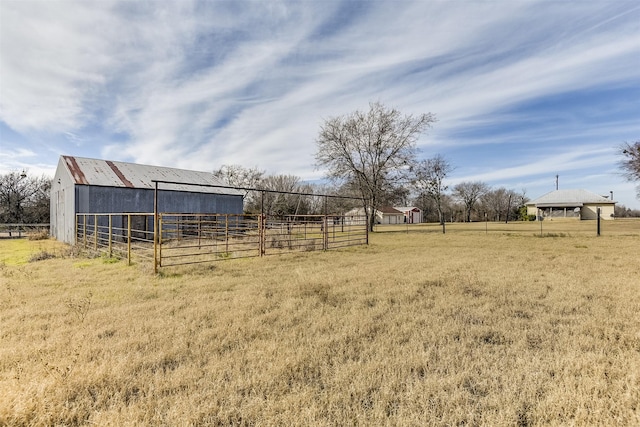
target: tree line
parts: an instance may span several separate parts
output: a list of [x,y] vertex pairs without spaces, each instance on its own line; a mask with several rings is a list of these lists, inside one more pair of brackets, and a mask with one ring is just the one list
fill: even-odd
[[[263,212],[272,215],[298,215],[332,213],[344,213],[353,208],[362,208],[367,216],[369,227],[372,231],[376,218],[375,211],[386,206],[414,206],[422,209],[424,221],[439,221],[444,226],[445,222],[489,220],[494,221],[528,220],[525,205],[528,201],[525,190],[517,191],[503,187],[493,188],[481,181],[460,182],[450,189],[446,182],[455,167],[439,153],[427,159],[419,159],[416,143],[420,135],[432,127],[437,120],[434,114],[406,115],[397,110],[377,102],[369,104],[369,111],[358,111],[324,120],[316,140],[316,166],[326,171],[327,184],[321,185],[306,183],[294,175],[268,175],[256,167],[250,168],[238,165],[224,165],[213,172],[216,176],[231,186],[254,190],[245,190],[245,211],[249,213]],[[0,223],[49,223],[49,211],[51,182],[50,178],[29,176],[25,171],[0,175]],[[625,143],[617,148],[621,158],[619,167],[627,180],[640,183],[640,141]],[[616,207],[615,216],[640,216],[640,212],[620,205]],[[346,198],[329,198],[298,193],[342,195]],[[640,199],[640,184],[637,193]]]
[[[474,221],[488,219],[492,221],[525,219],[523,207],[528,200],[525,193],[503,188],[491,188],[488,184],[481,182],[463,182],[454,186],[451,192],[446,192],[448,187],[442,184],[440,190],[428,187],[429,181],[425,177],[422,182],[412,183],[389,183],[377,196],[378,208],[385,206],[414,206],[420,208],[426,221]],[[299,215],[333,213],[343,213],[363,205],[354,199],[358,194],[358,189],[350,183],[340,186],[329,184],[320,185],[303,182],[301,178],[293,175],[268,175],[256,167],[249,168],[238,165],[224,165],[213,172],[216,176],[231,186],[257,190],[245,190],[245,213],[262,213],[273,215]],[[333,198],[325,199],[321,194],[341,195],[349,198]],[[426,161],[446,163],[442,157]],[[319,196],[300,195],[292,193],[315,194]]]
[[50,196],[51,180],[44,176],[38,177],[30,176],[24,171],[21,172],[13,171],[0,176],[0,223],[7,224],[13,223],[28,224],[41,224],[49,222]]

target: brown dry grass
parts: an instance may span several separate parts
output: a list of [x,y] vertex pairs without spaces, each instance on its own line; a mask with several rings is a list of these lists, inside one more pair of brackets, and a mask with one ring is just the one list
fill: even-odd
[[416,226],[411,233],[375,233],[369,246],[338,251],[291,254],[275,257],[223,261],[212,266],[166,269],[154,277],[145,263],[133,266],[96,259],[55,258],[29,263],[0,264],[0,425],[609,425],[639,425],[640,415],[640,222],[604,222],[602,237],[595,237],[595,223],[543,224],[547,238],[536,237],[537,224],[491,224],[487,235],[482,224],[450,226],[444,236],[436,226]]

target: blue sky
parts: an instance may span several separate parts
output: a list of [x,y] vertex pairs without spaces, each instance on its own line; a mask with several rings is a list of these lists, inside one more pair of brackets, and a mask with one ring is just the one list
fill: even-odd
[[61,154],[211,171],[226,163],[258,167],[270,173],[294,174],[309,182],[321,179],[324,171],[314,168],[315,142],[322,121],[329,117],[367,109],[370,101],[378,101],[408,114],[435,113],[439,122],[418,140],[421,158],[441,154],[455,167],[448,184],[474,179],[520,191],[534,198],[554,189],[556,173],[561,188],[583,188],[606,196],[612,190],[616,200],[631,208],[640,208],[633,185],[620,177],[616,146],[640,139],[640,3],[633,1],[242,1],[58,1],[2,0],[0,4],[0,173],[25,169],[31,173],[52,175]]

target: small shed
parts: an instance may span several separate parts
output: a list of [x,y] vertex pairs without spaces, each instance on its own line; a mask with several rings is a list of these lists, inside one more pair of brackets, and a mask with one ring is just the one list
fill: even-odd
[[167,185],[159,184],[158,197],[158,211],[176,213],[243,214],[243,193],[236,190],[187,184],[226,185],[211,173],[114,161],[68,156],[61,156],[59,160],[51,188],[50,219],[51,235],[57,239],[69,243],[75,243],[75,218],[77,213],[150,213],[154,211],[155,180],[160,180],[184,183]]
[[380,224],[400,224],[404,223],[404,213],[393,207],[388,206],[382,207],[376,211],[376,221]]
[[615,201],[608,198],[583,189],[568,189],[566,190],[556,190],[548,193],[526,204],[528,215],[535,215],[537,220],[550,219],[570,218],[580,220],[597,219],[597,210],[600,209],[600,219],[614,219]]
[[411,224],[418,223],[422,223],[422,212],[419,208],[415,207],[395,207],[393,208],[403,213],[404,217],[404,222]]
[[[404,213],[392,207],[382,207],[375,210],[376,219],[375,220],[376,224],[400,224],[404,223],[403,214]],[[358,224],[365,220],[365,216],[366,214],[364,208],[355,208],[345,213],[346,223],[353,224]]]

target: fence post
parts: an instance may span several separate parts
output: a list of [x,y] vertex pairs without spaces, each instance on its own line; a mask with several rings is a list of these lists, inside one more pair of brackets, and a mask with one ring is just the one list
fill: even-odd
[[154,190],[154,231],[153,235],[154,239],[154,274],[157,274],[158,270],[157,250],[158,234],[158,183],[156,180]]
[[162,252],[163,232],[163,218],[162,214],[159,214],[158,217],[158,266],[162,268]]
[[266,236],[265,227],[265,215],[261,213],[258,217],[259,223],[259,246],[260,256],[263,256],[265,253],[266,244],[265,243]]
[[543,226],[542,222],[543,220],[542,213],[541,215],[539,208],[538,211],[538,215],[539,213],[538,220],[540,223],[540,235],[542,238],[543,234]]
[[87,220],[86,222],[87,217],[86,214],[83,214],[83,239],[84,249],[87,249]]
[[229,250],[229,214],[225,214],[225,255],[228,254]]
[[130,267],[131,263],[131,214],[128,214],[127,217],[127,258],[128,264]]
[[112,256],[112,214],[109,214],[109,219],[108,226],[109,230],[108,231],[108,248],[109,258],[113,257]]
[[332,217],[331,223],[332,225],[333,239],[334,243],[336,239],[336,230],[335,217]]
[[98,215],[96,214],[94,214],[94,250],[98,251],[97,250],[98,244],[98,228],[97,221]]
[[323,221],[324,230],[323,235],[323,250],[328,250],[329,235],[328,224],[328,216],[324,214]]

